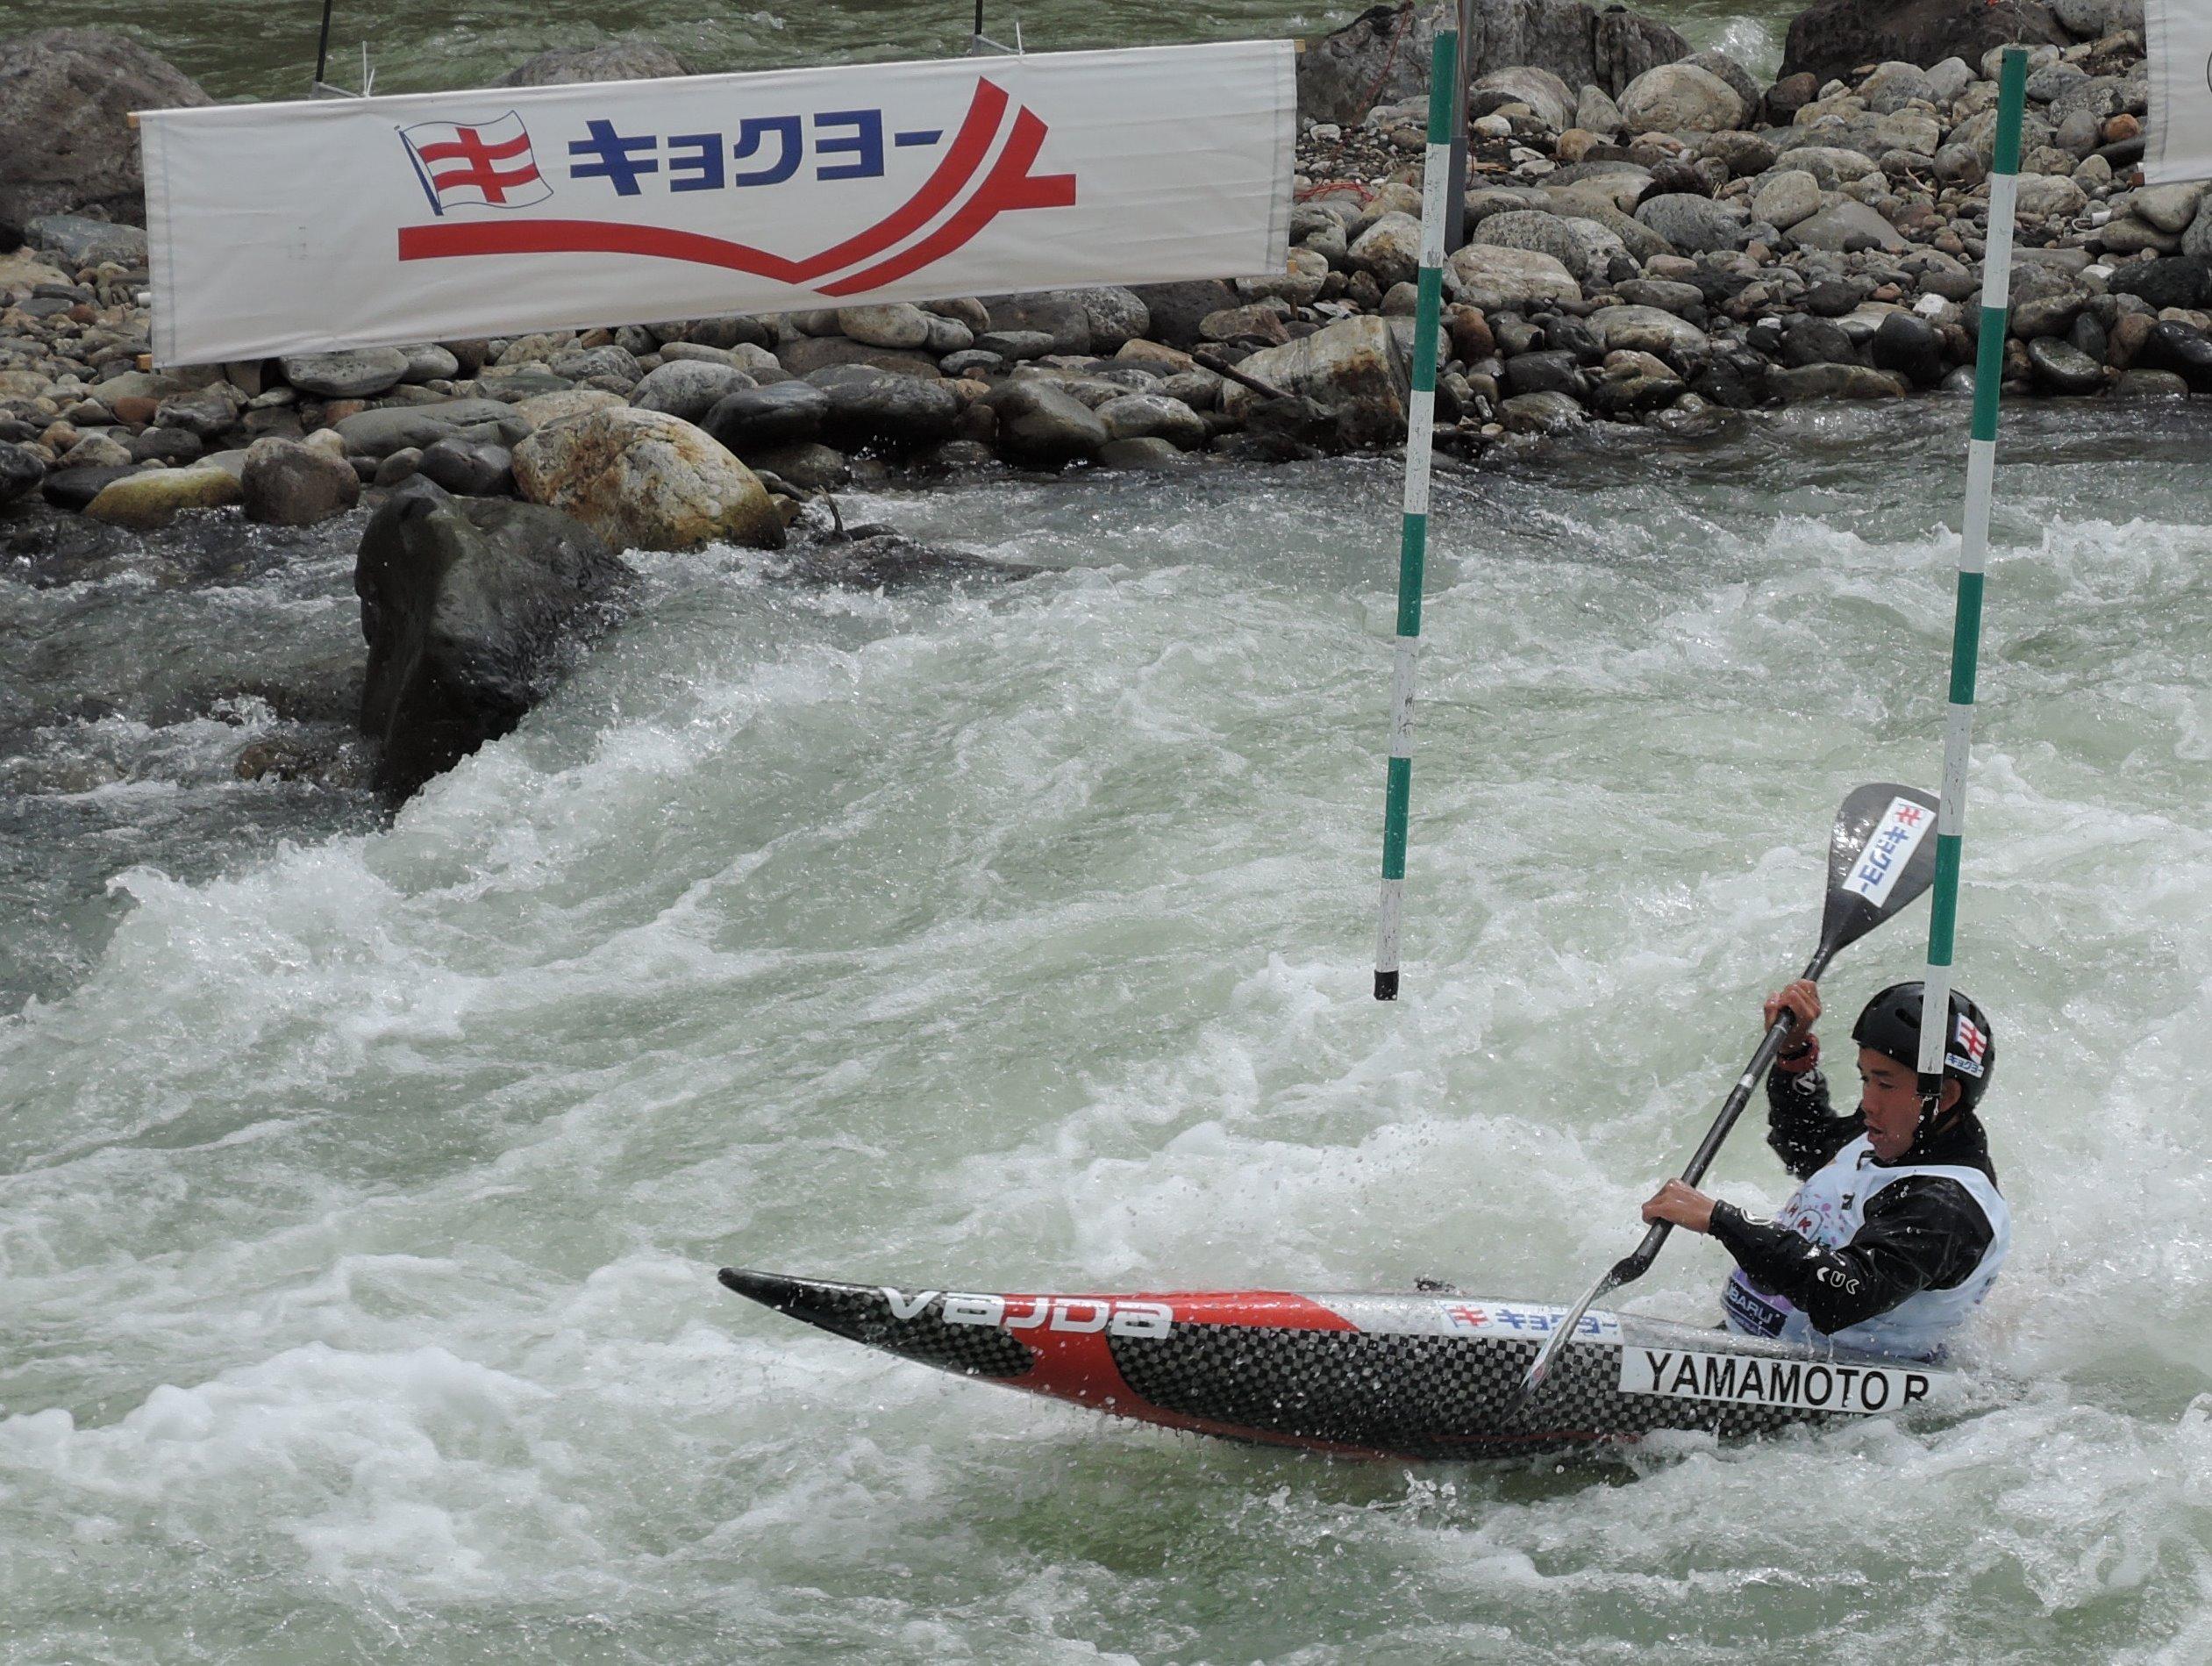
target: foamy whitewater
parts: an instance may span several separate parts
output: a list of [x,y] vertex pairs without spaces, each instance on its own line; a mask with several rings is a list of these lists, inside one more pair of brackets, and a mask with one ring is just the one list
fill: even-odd
[[[1160,478],[995,483],[847,502],[853,516],[1049,569],[1023,582],[863,594],[797,588],[739,552],[642,557],[650,600],[556,699],[383,824],[359,793],[232,775],[239,744],[318,719],[194,693],[358,662],[347,527],[153,582],[0,583],[10,989],[0,1039],[0,1656],[14,1661],[1471,1661],[2200,1662],[2212,1655],[2212,569],[2204,416],[2170,406],[2008,414],[1962,907],[1960,980],[1994,1015],[2002,1062],[1987,1108],[2016,1252],[1971,1341],[1967,1409],[1722,1448],[1692,1437],[1584,1462],[1428,1467],[1321,1460],[1124,1425],[870,1354],[719,1291],[717,1264],[953,1288],[1401,1287],[1430,1274],[1488,1296],[1569,1299],[1637,1239],[1636,1204],[1685,1157],[1758,1035],[1757,1000],[1811,952],[1828,820],[1855,783],[1936,779],[1966,411],[1947,402],[1901,411],[1807,408],[1702,447],[1623,432],[1439,480],[1418,716],[1404,1000],[1368,999],[1398,480],[1387,459]],[[1831,971],[1832,1037],[1873,988],[1917,969],[1927,917],[1918,906]],[[1707,1320],[1725,1257],[1680,1233],[1629,1305]],[[1786,1193],[1752,1115],[1716,1166],[1712,1189],[1752,1208]]]

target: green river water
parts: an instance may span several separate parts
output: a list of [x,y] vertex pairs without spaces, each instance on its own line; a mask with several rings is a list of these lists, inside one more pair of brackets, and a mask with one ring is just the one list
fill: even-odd
[[[491,83],[533,53],[621,38],[662,42],[702,72],[733,72],[822,63],[941,57],[966,52],[974,17],[974,0],[747,0],[708,12],[658,0],[544,0],[540,4],[446,4],[435,0],[336,0],[332,32],[332,80],[351,89],[360,86],[360,51],[367,46],[379,92],[406,92]],[[63,14],[26,0],[0,0],[0,36],[64,24],[123,29],[171,60],[219,99],[303,97],[314,69],[322,13],[320,0],[239,0],[223,7],[196,4],[151,9],[132,0],[72,0]],[[1283,4],[1281,0],[1205,0],[1194,6],[1145,0],[985,0],[986,33],[1004,43],[1035,50],[1071,50],[1204,40],[1316,35],[1341,25],[1366,9],[1357,4]],[[1716,0],[1666,0],[1637,8],[1673,23],[1700,46],[1723,46],[1763,75],[1773,72],[1794,5]]]
[[[1934,780],[1966,408],[1937,401],[1888,411],[1807,408],[1695,445],[1615,430],[1441,479],[1418,724],[1405,999],[1368,1000],[1398,471],[1389,460],[877,493],[853,512],[1048,570],[1023,582],[861,594],[797,587],[739,552],[645,557],[646,604],[555,699],[387,821],[362,794],[233,775],[239,744],[337,726],[360,654],[348,522],[307,535],[182,528],[118,571],[0,570],[0,1658],[11,1662],[2201,1662],[2212,1654],[2212,561],[2201,411],[2046,405],[2008,416],[1962,924],[1961,980],[1994,1014],[2002,1062],[1987,1107],[2017,1248],[1970,1341],[1967,1410],[1722,1448],[1695,1437],[1585,1462],[1427,1467],[1312,1459],[1115,1423],[867,1353],[720,1292],[718,1263],[953,1288],[1401,1287],[1428,1273],[1488,1296],[1566,1299],[1635,1240],[1635,1204],[1688,1150],[1757,1035],[1757,998],[1810,952],[1827,819],[1859,780]],[[1706,1320],[1724,1258],[1678,1236],[1632,1305]],[[1832,971],[1837,1009],[1918,964],[1919,909]],[[1765,1209],[1787,1183],[1749,1127],[1722,1156],[1714,1190]]]

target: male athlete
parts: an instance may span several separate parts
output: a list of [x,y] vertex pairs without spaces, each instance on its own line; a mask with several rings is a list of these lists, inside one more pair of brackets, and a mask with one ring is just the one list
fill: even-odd
[[1673,1179],[1643,1206],[1643,1218],[1715,1235],[1739,1263],[1723,1292],[1727,1327],[1737,1333],[1932,1362],[1987,1291],[2010,1246],[2009,1213],[1998,1189],[1976,1106],[1994,1071],[1994,1048],[1987,1019],[1973,1002],[1952,991],[1940,1097],[1932,1115],[1925,1111],[1916,1075],[1923,987],[1917,982],[1894,985],[1873,997],[1853,1027],[1863,1097],[1857,1114],[1833,1115],[1813,1027],[1822,1011],[1815,984],[1800,979],[1766,1000],[1768,1026],[1786,1009],[1797,1017],[1794,1044],[1780,1053],[1767,1079],[1771,1147],[1802,1183],[1773,1221],[1757,1220]]

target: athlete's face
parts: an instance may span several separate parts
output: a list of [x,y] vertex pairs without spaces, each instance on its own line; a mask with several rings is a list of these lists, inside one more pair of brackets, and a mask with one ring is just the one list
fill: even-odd
[[[1865,1118],[1869,1143],[1878,1159],[1893,1162],[1910,1147],[1917,1130],[1921,1111],[1917,1075],[1911,1068],[1871,1048],[1859,1049],[1859,1067],[1862,1085],[1861,1109]],[[1959,1083],[1945,1078],[1939,1104],[1945,1112],[1956,1104],[1959,1091]]]

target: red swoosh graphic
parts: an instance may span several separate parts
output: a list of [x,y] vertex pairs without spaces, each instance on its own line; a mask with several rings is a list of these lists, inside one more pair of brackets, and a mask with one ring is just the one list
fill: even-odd
[[820,288],[826,296],[845,296],[884,285],[916,271],[965,245],[1002,212],[1024,208],[1068,206],[1076,201],[1075,178],[1071,173],[1032,177],[1028,170],[1036,159],[1048,129],[1025,108],[1019,112],[1006,148],[975,195],[933,233],[888,260]]
[[[466,256],[560,253],[610,253],[670,259],[746,272],[796,285],[883,251],[926,222],[954,198],[980,167],[1008,103],[1008,94],[988,80],[979,80],[968,111],[947,154],[915,196],[868,229],[804,261],[795,261],[746,245],[704,234],[610,222],[545,219],[403,227],[398,231],[398,257],[402,261]],[[1017,119],[1014,143],[1019,144],[1023,131]]]

